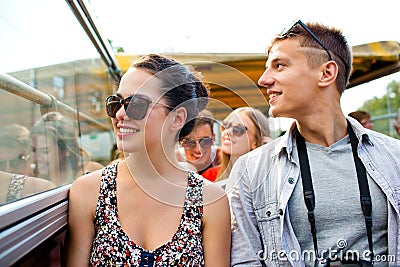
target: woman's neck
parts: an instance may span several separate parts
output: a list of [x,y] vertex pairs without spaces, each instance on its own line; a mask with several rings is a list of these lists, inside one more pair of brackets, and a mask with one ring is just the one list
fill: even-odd
[[147,177],[144,179],[155,179],[162,178],[168,180],[172,182],[176,180],[180,181],[182,177],[186,177],[187,171],[182,170],[181,166],[177,160],[174,152],[163,151],[163,152],[130,153],[126,158],[126,162],[127,166],[139,180],[142,177]]

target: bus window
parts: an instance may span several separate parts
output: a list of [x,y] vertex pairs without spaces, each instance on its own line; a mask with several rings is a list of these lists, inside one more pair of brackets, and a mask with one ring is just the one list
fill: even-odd
[[[23,0],[16,0],[1,9],[2,39],[0,46],[0,56],[4,73],[0,77],[0,97],[2,101],[0,108],[0,205],[43,191],[70,183],[80,175],[102,167],[110,159],[104,151],[109,151],[113,144],[110,124],[103,107],[105,95],[112,91],[115,82],[107,72],[107,68],[102,59],[65,1],[43,1],[39,3]],[[84,138],[88,136],[102,136],[102,145],[98,152],[92,139]],[[31,13],[43,14],[34,20],[27,19]],[[78,111],[83,115],[78,115]]]

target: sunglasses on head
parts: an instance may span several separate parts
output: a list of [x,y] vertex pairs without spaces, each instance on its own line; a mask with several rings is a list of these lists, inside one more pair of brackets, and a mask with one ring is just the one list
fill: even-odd
[[288,35],[293,29],[298,24],[311,35],[316,42],[321,45],[321,47],[327,52],[330,62],[332,59],[332,58],[331,54],[328,49],[317,36],[313,33],[309,27],[300,20],[293,22],[291,25],[283,30],[280,35],[283,37]]
[[142,120],[145,116],[151,103],[161,105],[170,109],[174,109],[171,106],[161,103],[153,101],[143,96],[135,95],[130,96],[124,99],[118,95],[112,95],[107,97],[106,102],[106,108],[108,116],[115,118],[117,113],[123,105],[128,117],[135,120]]
[[8,168],[6,167],[10,167],[14,169],[17,169],[22,163],[27,161],[30,157],[30,155],[28,154],[26,155],[20,155],[13,159],[9,160],[0,160],[0,170],[2,171],[4,171]]
[[224,121],[222,125],[222,127],[226,130],[228,130],[232,128],[232,134],[238,137],[243,136],[241,135],[245,134],[248,129],[247,127],[241,124],[232,125],[234,124],[231,122]]
[[213,140],[212,137],[207,137],[196,139],[194,139],[186,137],[181,142],[181,146],[185,148],[184,149],[188,150],[192,150],[196,148],[197,147],[197,143],[199,143],[199,144],[202,149],[206,149],[210,148],[213,144]]

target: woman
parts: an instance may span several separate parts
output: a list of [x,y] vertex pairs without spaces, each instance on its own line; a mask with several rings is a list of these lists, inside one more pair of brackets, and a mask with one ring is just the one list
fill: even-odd
[[223,122],[222,129],[223,129],[221,139],[221,164],[202,173],[203,177],[211,181],[219,181],[228,178],[232,167],[235,162],[239,157],[269,141],[270,139],[270,132],[267,118],[258,110],[250,107],[242,107],[234,110],[227,116]]
[[44,179],[29,177],[32,175],[31,160],[31,147],[29,137],[29,131],[25,126],[17,124],[11,124],[0,128],[0,205],[6,202],[13,201],[21,198],[27,196],[45,191],[54,187],[54,184]]
[[34,157],[34,176],[44,178],[52,181],[58,186],[73,182],[78,177],[85,173],[100,169],[104,166],[101,164],[90,160],[88,154],[80,146],[78,141],[77,128],[73,121],[69,118],[64,116],[58,112],[49,112],[42,116],[32,127],[30,132]]
[[225,194],[221,188],[205,180],[194,172],[183,170],[175,156],[175,146],[179,136],[186,136],[192,129],[193,123],[185,124],[197,116],[198,112],[206,107],[208,94],[203,84],[190,73],[187,68],[171,59],[156,55],[146,55],[135,61],[122,78],[116,95],[107,98],[107,111],[112,120],[118,147],[128,156],[113,165],[82,177],[73,183],[70,191],[69,224],[70,235],[67,262],[67,266],[150,266],[229,266],[230,254],[230,221],[229,206]]
[[28,176],[32,176],[31,146],[29,137],[30,133],[28,129],[25,126],[17,124],[10,124],[0,128],[0,170],[11,173],[16,173]]

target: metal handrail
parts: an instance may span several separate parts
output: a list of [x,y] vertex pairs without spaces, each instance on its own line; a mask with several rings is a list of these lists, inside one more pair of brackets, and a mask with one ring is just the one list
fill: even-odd
[[9,75],[5,73],[0,73],[0,89],[4,90],[40,105],[43,113],[50,111],[58,111],[76,120],[77,120],[79,114],[79,120],[94,125],[103,130],[109,131],[110,127],[98,121],[83,113],[82,113],[58,100],[53,96],[42,92],[32,87]]
[[115,56],[112,48],[110,44],[100,33],[89,11],[82,0],[65,0],[69,6],[89,38],[97,50],[104,62],[108,66],[110,76],[118,83],[121,78],[121,70]]

